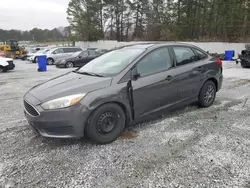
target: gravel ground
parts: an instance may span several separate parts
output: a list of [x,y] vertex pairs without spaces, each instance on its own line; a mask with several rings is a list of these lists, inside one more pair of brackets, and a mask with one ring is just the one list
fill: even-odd
[[166,114],[159,119],[143,123],[129,128],[126,133],[113,143],[108,145],[95,145],[84,139],[78,140],[45,139],[33,133],[24,117],[22,107],[22,96],[30,87],[70,70],[51,68],[45,73],[36,72],[37,65],[26,62],[16,61],[16,67],[15,71],[0,74],[0,149],[0,187],[101,187],[119,187],[123,188],[132,187],[250,187],[250,118],[249,114],[250,102],[248,98],[250,94],[250,71],[232,63],[224,63],[224,81],[223,88],[218,94],[214,105],[206,109],[200,109],[195,105]]

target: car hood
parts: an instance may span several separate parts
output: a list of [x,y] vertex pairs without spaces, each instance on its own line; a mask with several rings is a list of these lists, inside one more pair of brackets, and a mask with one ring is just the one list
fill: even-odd
[[13,61],[13,59],[9,58],[7,58],[0,56],[0,60],[5,61]]
[[93,76],[84,75],[72,72],[70,72],[65,74],[58,77],[52,79],[34,87],[29,91],[29,93],[40,101],[43,102],[49,101],[57,98],[76,94],[85,93],[100,89],[107,87],[111,85],[112,78],[97,77]]

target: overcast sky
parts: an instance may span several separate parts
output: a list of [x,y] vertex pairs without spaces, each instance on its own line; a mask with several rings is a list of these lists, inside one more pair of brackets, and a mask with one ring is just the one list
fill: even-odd
[[8,29],[29,30],[35,27],[43,29],[47,28],[50,29],[57,27],[63,26],[67,26],[68,24],[66,17],[67,17],[66,11],[68,4],[70,0],[0,0],[0,29]]

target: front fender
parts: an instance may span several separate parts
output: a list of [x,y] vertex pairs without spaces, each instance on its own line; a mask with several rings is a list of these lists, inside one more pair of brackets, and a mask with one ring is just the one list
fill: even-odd
[[8,62],[4,61],[0,59],[0,66],[3,66],[4,67],[9,65]]
[[87,95],[85,99],[83,99],[83,105],[87,106],[89,110],[93,112],[96,109],[102,105],[109,103],[116,103],[122,107],[125,111],[129,123],[133,119],[132,116],[132,110],[130,106],[130,102],[128,96],[127,87],[121,87],[123,88],[119,88],[119,90],[110,91],[110,90],[105,91],[105,89],[94,92]]

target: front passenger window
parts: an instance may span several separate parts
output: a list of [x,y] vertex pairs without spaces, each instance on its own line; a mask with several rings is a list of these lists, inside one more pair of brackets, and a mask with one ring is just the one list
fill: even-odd
[[54,52],[54,54],[60,54],[64,53],[63,49],[59,48],[61,49],[56,49]]
[[137,65],[137,71],[140,76],[141,77],[146,76],[160,72],[165,71],[172,67],[172,64],[170,56],[167,48],[166,47],[162,47],[164,48],[157,49],[151,52],[142,58]]

